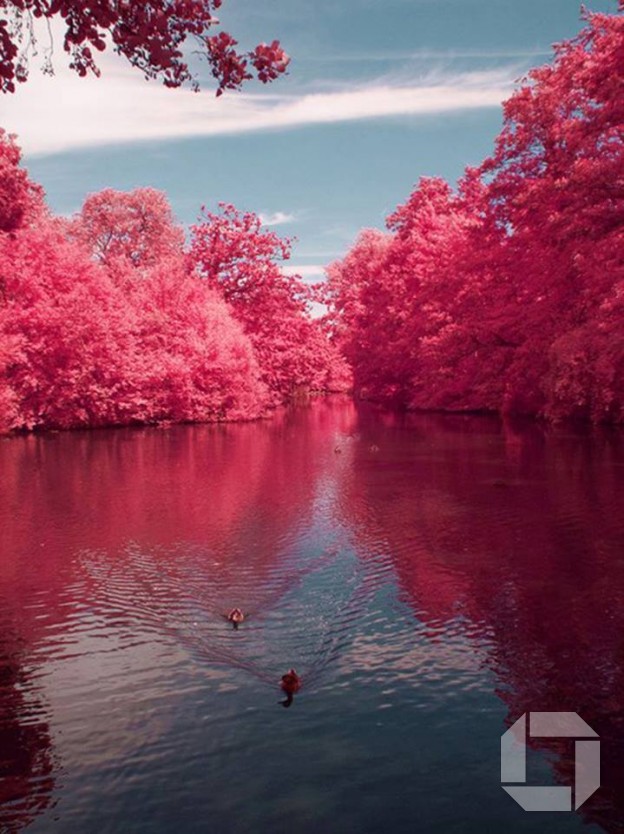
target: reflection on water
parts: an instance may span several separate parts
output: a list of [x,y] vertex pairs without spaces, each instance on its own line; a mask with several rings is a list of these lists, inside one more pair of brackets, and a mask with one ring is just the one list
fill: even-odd
[[[624,442],[621,434],[545,428],[479,417],[391,416],[337,397],[286,411],[273,420],[254,424],[82,432],[0,440],[0,831],[164,832],[321,830],[356,832],[406,831],[624,831],[624,777],[624,514],[622,510]],[[603,788],[576,814],[526,814],[499,786],[499,739],[506,726],[530,710],[577,710],[602,737]],[[567,742],[533,738],[528,767],[534,783],[573,782],[574,748]],[[302,684],[289,711],[281,709],[281,677],[294,666]],[[238,630],[225,617],[234,606],[246,613]]]

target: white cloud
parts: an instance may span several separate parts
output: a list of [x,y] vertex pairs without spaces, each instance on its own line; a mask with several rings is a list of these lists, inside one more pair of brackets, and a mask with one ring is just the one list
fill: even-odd
[[344,250],[332,249],[334,250],[307,251],[307,252],[302,251],[298,252],[298,256],[301,257],[311,258],[316,257],[314,258],[323,257],[327,262],[327,259],[334,259],[340,257],[344,254]]
[[281,267],[283,273],[287,275],[297,275],[303,278],[310,278],[319,279],[324,276],[325,266],[321,264],[309,264],[305,265],[290,265]]
[[259,216],[261,223],[265,226],[274,226],[288,224],[296,220],[296,215],[280,211],[277,211],[272,213],[266,213],[260,212]]
[[19,87],[17,94],[0,98],[0,125],[19,135],[22,147],[28,155],[47,155],[71,150],[119,143],[233,134],[265,130],[291,129],[307,125],[441,113],[498,106],[510,93],[518,67],[451,75],[438,74],[405,81],[382,79],[358,85],[346,85],[296,94],[268,93],[227,95],[217,99],[211,91],[196,94],[184,89],[169,90],[157,83],[149,83],[115,56],[105,52],[100,58],[103,78],[79,78],[62,65],[57,67],[57,75],[50,79],[34,69],[27,83]]

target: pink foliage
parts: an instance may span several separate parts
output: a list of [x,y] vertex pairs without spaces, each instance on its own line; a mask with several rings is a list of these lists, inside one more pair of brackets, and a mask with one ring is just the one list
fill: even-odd
[[[178,87],[188,82],[196,90],[199,85],[189,66],[184,50],[185,42],[190,38],[194,41],[216,81],[218,95],[227,89],[239,89],[244,82],[252,78],[251,65],[262,84],[271,81],[286,71],[289,59],[276,40],[267,46],[264,42],[248,53],[237,51],[237,42],[229,33],[222,31],[215,35],[209,34],[220,22],[213,14],[221,5],[221,0],[142,0],[138,2],[99,0],[0,0],[0,16],[10,18],[0,20],[0,92],[14,92],[17,84],[28,79],[28,53],[36,48],[32,18],[59,19],[65,28],[63,47],[70,57],[70,68],[83,77],[90,72],[99,75],[95,53],[104,51],[110,42],[114,50],[125,58],[148,78],[159,78],[167,87]],[[48,55],[45,71],[52,72],[51,59]]]
[[231,314],[226,303],[212,288],[186,273],[182,259],[163,261],[143,280],[131,282],[124,290],[131,306],[137,313],[136,326],[136,374],[146,416],[149,421],[173,420],[195,421],[252,419],[261,415],[269,403],[268,393],[260,378],[260,369],[251,343]]
[[43,195],[42,189],[31,182],[26,171],[20,167],[21,153],[13,138],[0,127],[0,232],[14,232],[23,224],[29,220],[32,216],[42,205]]
[[69,233],[86,246],[93,256],[110,268],[126,269],[130,266],[137,268],[151,267],[168,258],[179,256],[184,244],[184,233],[182,228],[176,225],[168,200],[164,194],[152,188],[138,188],[131,192],[122,192],[106,189],[87,198],[80,213],[75,219]]
[[[388,323],[395,311],[392,301],[396,292],[396,286],[385,269],[386,256],[391,243],[391,237],[375,230],[365,230],[360,235],[353,248],[342,261],[332,263],[327,269],[327,283],[322,299],[330,306],[327,321],[339,346],[353,369],[355,384],[360,393],[368,393],[371,381],[376,394],[377,380],[381,381],[386,394],[392,385],[385,370],[387,361],[391,359],[385,347],[388,331]],[[391,284],[389,293],[385,291],[387,284]]]
[[557,47],[553,64],[535,70],[505,105],[505,121],[493,155],[477,170],[467,170],[456,194],[440,179],[423,180],[409,199],[388,220],[390,235],[366,231],[343,261],[329,267],[330,324],[353,367],[356,387],[365,395],[414,408],[521,412],[558,419],[566,417],[624,421],[624,341],[622,334],[624,283],[624,109],[623,84],[624,16],[592,14],[578,37]]
[[204,222],[195,229],[193,251],[186,253],[184,231],[176,224],[165,195],[147,187],[126,194],[109,189],[89,197],[78,215],[70,221],[51,217],[45,210],[40,191],[19,166],[19,149],[0,134],[0,206],[7,205],[5,227],[0,233],[0,431],[147,423],[255,419],[302,387],[333,391],[348,386],[349,369],[319,322],[310,318],[307,311],[308,290],[301,281],[283,276],[275,257],[288,255],[289,243],[261,230],[258,218],[226,206],[220,215],[205,214]]
[[180,262],[164,262],[139,280],[120,283],[105,268],[90,260],[86,251],[63,237],[62,227],[52,222],[2,242],[1,263],[9,265],[5,304],[0,309],[0,342],[5,348],[3,406],[5,428],[72,427],[167,421],[189,421],[254,418],[262,413],[267,400],[252,347],[220,298],[207,286],[185,274]]
[[4,303],[0,311],[0,335],[3,343],[12,345],[11,356],[5,364],[5,379],[17,408],[10,421],[9,428],[63,427],[114,422],[118,412],[115,403],[121,399],[120,381],[126,377],[131,354],[131,332],[124,319],[124,310],[107,275],[91,262],[77,246],[66,241],[54,222],[21,232],[13,239],[5,238],[1,241],[0,260],[6,278]]
[[[558,417],[567,415],[620,420],[624,417],[623,345],[613,325],[622,311],[620,300],[624,286],[624,268],[621,255],[624,244],[624,140],[621,127],[624,119],[622,52],[624,45],[624,18],[619,15],[589,15],[588,24],[575,39],[558,47],[554,64],[531,72],[529,82],[505,104],[505,126],[497,142],[495,155],[482,166],[489,182],[491,212],[502,238],[501,250],[511,282],[519,288],[515,302],[518,347],[510,362],[505,406],[516,409],[515,389],[521,391],[520,407],[527,398],[532,410]],[[614,337],[605,356],[605,334]]]
[[[579,36],[557,47],[553,63],[533,71],[504,107],[504,125],[492,156],[477,169],[468,169],[455,191],[439,178],[423,178],[408,200],[388,218],[388,232],[364,231],[346,258],[329,266],[327,283],[314,289],[281,268],[290,255],[290,242],[263,228],[257,215],[223,204],[218,213],[204,212],[192,232],[188,252],[164,195],[146,187],[125,195],[110,189],[88,198],[79,216],[67,223],[47,216],[40,190],[20,167],[20,152],[11,138],[0,132],[0,423],[4,429],[144,422],[251,418],[302,390],[345,390],[353,381],[360,394],[410,408],[518,412],[558,419],[575,416],[596,421],[624,421],[624,178],[623,15],[591,14]],[[330,311],[323,322],[309,317],[310,301],[325,301]],[[270,74],[270,52],[259,52],[257,68]]]
[[263,228],[257,214],[238,212],[233,206],[222,204],[220,213],[203,212],[200,222],[191,228],[190,262],[192,266],[209,285],[222,294],[253,344],[262,372],[262,378],[272,393],[275,404],[299,390],[342,390],[349,387],[349,372],[339,354],[320,327],[307,315],[307,304],[311,293],[300,278],[284,275],[278,262],[290,258],[290,242]]

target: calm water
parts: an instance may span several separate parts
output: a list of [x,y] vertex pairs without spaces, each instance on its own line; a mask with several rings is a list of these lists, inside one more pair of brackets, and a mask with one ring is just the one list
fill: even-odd
[[[0,832],[169,832],[377,834],[383,832],[624,832],[624,434],[509,425],[484,417],[417,416],[393,418],[338,398],[292,409],[265,423],[65,433],[0,440]],[[577,813],[524,813],[500,787],[500,736],[514,719],[531,710],[577,710],[602,736],[603,788]],[[529,753],[529,779],[535,784],[572,784],[574,741],[535,739]],[[292,664],[304,681],[289,710],[280,705],[279,678]],[[250,615],[236,632],[221,615],[237,605]]]

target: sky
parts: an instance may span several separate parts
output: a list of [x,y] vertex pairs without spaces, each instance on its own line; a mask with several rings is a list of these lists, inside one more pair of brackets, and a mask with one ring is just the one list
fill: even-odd
[[[251,82],[242,93],[228,93],[217,99],[207,77],[202,93],[165,89],[108,52],[100,57],[102,78],[80,79],[67,69],[61,46],[54,48],[55,77],[41,75],[33,58],[31,77],[14,95],[0,97],[0,126],[18,135],[31,176],[45,187],[50,206],[62,215],[76,212],[88,194],[109,186],[123,191],[145,185],[166,191],[178,220],[192,224],[203,205],[213,210],[221,200],[258,213],[278,234],[295,239],[289,269],[313,281],[322,276],[324,266],[345,254],[362,228],[383,228],[385,217],[406,200],[420,176],[441,176],[454,183],[467,165],[477,164],[490,153],[502,122],[501,103],[530,68],[549,60],[552,44],[573,36],[581,27],[579,1],[571,0],[371,0],[224,0],[218,18],[246,49],[277,37],[292,59],[288,76],[266,86]],[[585,5],[593,11],[616,12],[618,0],[588,0]]]

